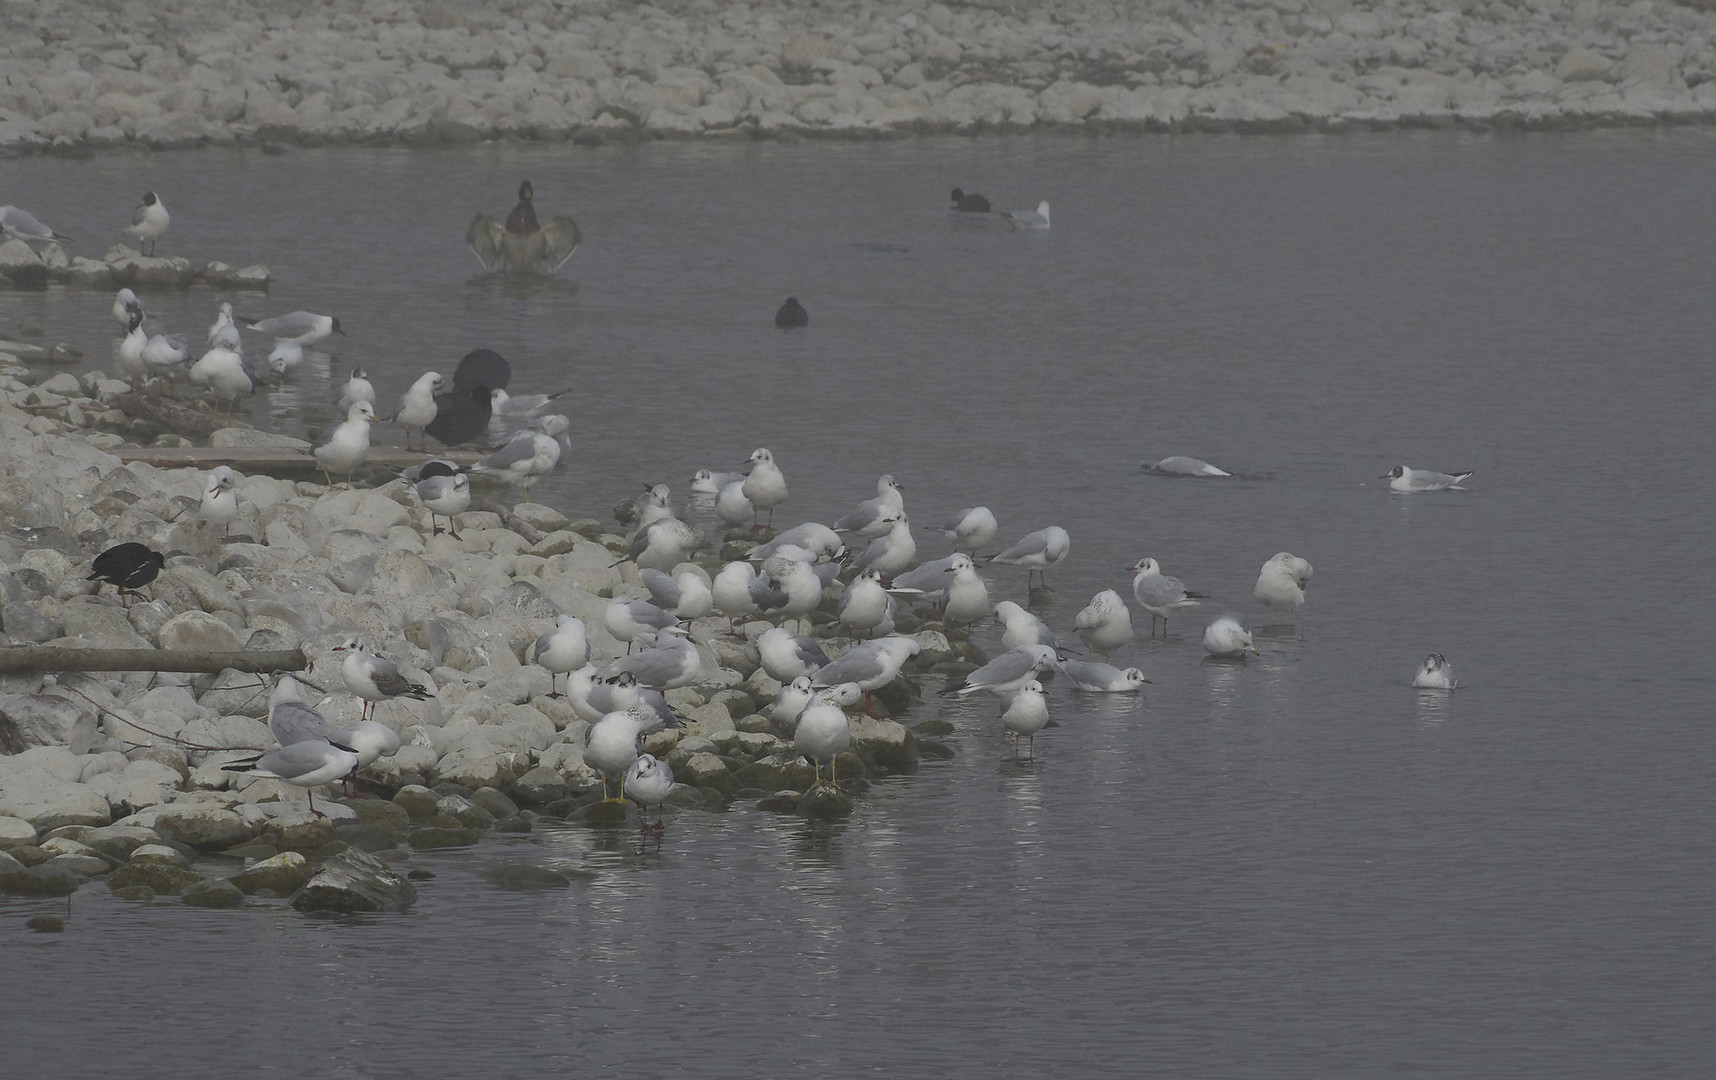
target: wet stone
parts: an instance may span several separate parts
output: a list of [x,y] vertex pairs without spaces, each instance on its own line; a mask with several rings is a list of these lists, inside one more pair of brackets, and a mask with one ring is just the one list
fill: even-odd
[[551,888],[568,888],[574,879],[571,873],[532,864],[521,864],[498,865],[483,871],[482,876],[485,881],[499,888],[518,891]]
[[813,818],[826,818],[843,817],[849,815],[853,809],[853,801],[846,793],[838,789],[824,785],[806,792],[799,804],[798,811],[802,816]]
[[155,862],[131,862],[108,875],[107,882],[110,889],[116,891],[132,886],[146,886],[158,895],[177,895],[185,888],[202,880],[195,872],[168,864]]
[[132,885],[112,889],[113,895],[118,899],[127,901],[147,903],[153,901],[157,894],[153,889],[145,885]]
[[29,930],[40,933],[56,933],[65,931],[66,921],[62,916],[50,914],[40,914],[30,918],[25,925]]
[[292,906],[301,911],[319,910],[349,912],[403,911],[416,901],[416,890],[409,882],[373,856],[355,849],[349,849],[328,861],[293,899]]
[[415,849],[437,849],[469,846],[478,842],[481,834],[475,829],[458,827],[442,827],[428,826],[415,830],[409,837],[410,846]]
[[286,852],[246,868],[227,880],[236,888],[246,895],[265,890],[276,896],[288,896],[307,884],[313,875],[313,870],[307,858],[298,852]]
[[227,880],[219,879],[205,879],[187,887],[181,892],[182,901],[189,906],[212,908],[234,908],[243,906],[245,895],[239,888]]

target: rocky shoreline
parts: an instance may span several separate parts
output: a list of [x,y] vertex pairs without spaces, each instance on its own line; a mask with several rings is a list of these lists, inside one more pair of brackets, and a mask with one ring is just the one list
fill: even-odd
[[88,153],[118,148],[177,149],[208,145],[469,143],[488,139],[599,142],[672,137],[873,137],[1025,130],[1285,132],[1432,126],[1532,129],[1709,122],[1716,117],[1716,14],[1708,0],[1624,4],[1594,0],[1375,0],[1300,0],[1124,3],[1066,0],[1045,5],[1010,2],[747,5],[509,0],[484,5],[367,0],[296,6],[241,0],[151,4],[148,14],[39,0],[7,4],[0,14],[0,153]]
[[[343,690],[332,645],[357,633],[436,693],[428,701],[383,701],[376,718],[398,730],[404,745],[357,774],[366,798],[317,801],[327,817],[312,816],[299,788],[222,770],[221,765],[271,745],[264,681],[229,669],[219,674],[0,674],[0,894],[65,895],[98,878],[129,900],[172,894],[205,906],[243,906],[249,897],[289,897],[298,908],[399,911],[412,901],[408,868],[413,851],[471,845],[491,830],[526,834],[547,818],[624,829],[629,812],[601,799],[600,778],[582,761],[584,722],[565,698],[550,697],[551,673],[525,660],[533,643],[563,612],[584,619],[597,660],[624,652],[602,623],[610,597],[645,595],[623,538],[594,519],[574,520],[544,504],[495,502],[492,491],[455,519],[459,537],[432,534],[428,515],[401,479],[347,489],[253,475],[239,483],[240,516],[225,536],[195,513],[207,472],[124,463],[112,452],[131,442],[188,443],[124,409],[132,388],[101,373],[54,372],[50,350],[0,341],[0,645],[207,651],[301,649],[314,660],[303,679],[331,695],[319,706],[334,727],[357,720],[360,701]],[[853,718],[853,748],[838,760],[843,791],[813,787],[811,767],[767,712],[781,688],[761,667],[755,638],[770,625],[757,621],[730,637],[725,618],[700,618],[690,626],[705,661],[696,683],[665,695],[688,724],[652,734],[645,749],[670,763],[682,786],[668,799],[669,812],[721,811],[737,803],[787,814],[843,815],[871,778],[914,770],[921,756],[947,757],[945,722]],[[169,554],[148,599],[125,603],[86,578],[94,554],[130,540]],[[908,674],[963,668],[937,624],[909,627],[922,650]],[[492,871],[499,887],[567,886],[577,874],[525,862]],[[918,691],[909,677],[880,692],[878,711],[900,715]],[[283,437],[235,427],[214,432],[211,445],[279,444]],[[815,633],[831,634],[836,591],[830,588]]]

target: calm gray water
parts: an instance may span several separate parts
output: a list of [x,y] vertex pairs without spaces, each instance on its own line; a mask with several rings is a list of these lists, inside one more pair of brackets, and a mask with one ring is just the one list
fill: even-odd
[[[1140,700],[1076,697],[1058,685],[1034,763],[1010,762],[991,699],[919,707],[958,726],[956,758],[873,788],[850,821],[824,828],[747,809],[673,817],[659,850],[570,828],[412,860],[438,872],[409,916],[326,923],[273,907],[225,914],[117,903],[98,885],[75,896],[67,934],[28,936],[21,923],[43,903],[0,900],[0,1003],[8,1059],[39,1075],[500,1075],[587,1071],[619,1076],[1151,1074],[1176,1077],[1705,1076],[1715,1055],[1709,631],[1710,461],[1716,132],[1666,131],[1523,137],[1401,133],[1370,137],[924,140],[899,142],[239,152],[7,162],[4,193],[99,254],[144,188],[159,189],[175,217],[162,251],[272,267],[277,287],[244,309],[332,311],[348,329],[331,369],[367,365],[388,402],[418,373],[486,345],[514,361],[516,391],[578,386],[574,454],[543,500],[596,517],[642,483],[735,466],[757,445],[772,448],[793,489],[780,523],[834,517],[895,472],[919,523],[982,501],[1011,537],[1056,522],[1074,538],[1045,614],[1058,628],[1144,554],[1215,599],[1121,656],[1155,680]],[[460,237],[473,211],[503,212],[526,176],[542,211],[573,213],[588,239],[556,282],[523,289],[479,281]],[[1196,636],[1223,609],[1266,623],[1249,594],[1258,566],[1279,549],[1309,557],[1317,574],[1297,627],[1263,628],[1263,657],[1240,667],[1204,663]],[[105,293],[0,294],[0,328],[29,312],[99,359],[114,335]],[[1011,206],[1054,203],[1050,235],[952,226],[941,208],[955,183]],[[598,870],[595,884],[551,895],[498,892],[477,875],[512,857]],[[1376,478],[1395,464],[1478,471],[1467,493],[1398,497]],[[310,379],[255,406],[261,424],[297,431],[335,392]],[[1243,475],[1218,484],[1147,477],[1139,461],[1193,453]],[[198,291],[150,302],[168,329],[207,327],[218,297]],[[1452,695],[1418,694],[1406,682],[1430,650],[1449,656],[1464,686]],[[769,317],[788,293],[811,310],[808,332],[778,333]],[[995,569],[993,597],[1024,600],[1022,574]]]

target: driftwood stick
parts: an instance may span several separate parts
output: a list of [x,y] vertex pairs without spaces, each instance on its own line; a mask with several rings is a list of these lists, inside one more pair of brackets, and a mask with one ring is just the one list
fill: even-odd
[[144,649],[82,649],[45,646],[0,648],[0,674],[41,671],[52,672],[81,671],[161,671],[213,673],[228,669],[252,673],[270,673],[306,670],[311,662],[302,650],[220,652]]

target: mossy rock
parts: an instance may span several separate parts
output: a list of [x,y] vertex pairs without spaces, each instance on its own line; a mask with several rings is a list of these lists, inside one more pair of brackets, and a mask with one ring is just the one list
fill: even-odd
[[492,867],[482,872],[483,879],[498,888],[516,891],[569,887],[574,879],[574,875],[568,872],[532,864],[520,863]]
[[245,869],[227,879],[236,888],[247,895],[266,890],[276,896],[286,896],[295,892],[309,881],[314,871],[305,855],[294,851],[281,854]]
[[145,885],[133,885],[112,889],[113,894],[116,898],[127,901],[143,903],[152,902],[156,896],[155,890]]
[[[386,828],[402,836],[408,831],[412,818],[408,807],[400,802],[380,799],[350,799],[339,803],[353,811],[355,823]],[[434,804],[431,800],[431,813]]]
[[626,826],[630,820],[630,803],[615,801],[599,801],[579,808],[571,816],[571,820],[598,827],[607,828]]
[[756,806],[760,811],[786,815],[796,815],[804,795],[798,790],[782,790],[766,796],[757,801]]
[[354,822],[342,822],[334,827],[334,839],[369,852],[387,851],[399,847],[405,839],[405,833],[373,824]]
[[949,722],[938,718],[925,720],[910,727],[915,736],[929,736],[944,737],[954,735],[956,728]]
[[920,758],[932,760],[948,760],[955,756],[955,750],[946,744],[934,739],[918,738],[916,742]]
[[44,863],[55,857],[52,852],[47,851],[36,845],[30,844],[17,846],[9,849],[9,854],[15,859],[26,867],[33,867]]
[[786,789],[801,792],[809,788],[814,780],[812,765],[802,756],[795,753],[779,753],[758,760],[742,767],[733,775],[737,784],[776,792]]
[[823,784],[805,793],[798,805],[798,813],[805,817],[821,819],[844,817],[850,815],[854,806],[853,800],[845,792]]
[[50,914],[39,914],[27,920],[26,927],[32,931],[40,933],[56,933],[64,931],[66,923],[62,916]]
[[470,796],[470,802],[490,814],[490,823],[515,815],[519,812],[520,806],[500,790],[492,787],[485,787],[479,789]]
[[263,829],[261,837],[279,850],[307,853],[314,853],[334,839],[334,825],[323,819],[282,822],[272,822]]
[[62,865],[40,865],[27,868],[22,873],[8,877],[6,891],[32,896],[66,896],[76,892],[82,880],[76,874]]
[[226,856],[243,859],[249,862],[261,862],[272,858],[279,854],[279,850],[272,845],[259,841],[250,841],[225,850],[222,854]]
[[405,811],[410,821],[424,821],[436,815],[439,795],[431,789],[417,785],[406,785],[393,796],[392,803]]
[[177,895],[185,888],[202,880],[201,876],[190,870],[160,862],[132,862],[114,871],[107,879],[109,888],[115,891],[135,885],[147,886],[158,895]]
[[183,889],[181,895],[183,903],[189,906],[212,908],[234,908],[244,906],[245,895],[237,886],[225,879],[205,879]]
[[459,826],[470,829],[483,830],[492,828],[497,820],[496,816],[483,806],[472,804],[464,807],[451,815],[457,822]]
[[478,842],[480,835],[475,829],[457,827],[425,826],[412,832],[408,841],[413,849],[437,849],[469,846]]
[[528,833],[534,830],[534,817],[527,812],[522,812],[495,822],[494,831],[508,833]]

